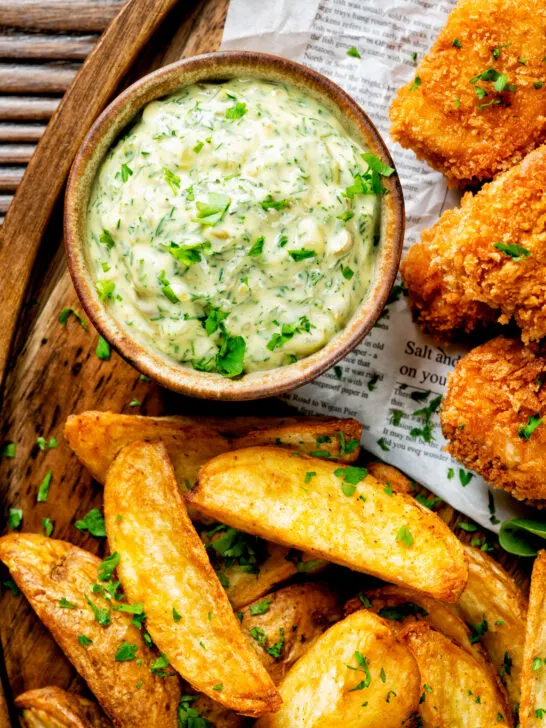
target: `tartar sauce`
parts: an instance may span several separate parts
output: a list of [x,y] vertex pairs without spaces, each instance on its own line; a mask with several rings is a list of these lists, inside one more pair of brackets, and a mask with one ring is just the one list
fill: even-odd
[[264,81],[239,79],[226,82],[193,84],[147,106],[132,127],[107,153],[94,183],[88,209],[88,263],[99,296],[134,337],[180,363],[229,376],[289,364],[322,348],[348,321],[369,286],[377,247],[382,188],[380,175],[393,171],[352,140],[332,113],[314,99],[291,86]]

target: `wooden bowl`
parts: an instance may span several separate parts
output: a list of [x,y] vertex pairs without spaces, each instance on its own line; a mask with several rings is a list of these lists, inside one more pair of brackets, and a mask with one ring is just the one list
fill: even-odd
[[131,337],[99,299],[89,272],[85,256],[87,207],[94,180],[105,154],[122,131],[145,105],[183,86],[206,80],[223,80],[235,77],[257,78],[288,83],[318,100],[340,120],[350,136],[390,166],[394,166],[386,146],[372,122],[357,104],[338,86],[323,76],[295,62],[262,53],[237,51],[206,54],[172,64],[144,77],[121,94],[106,108],[91,128],[73,164],[67,188],[65,208],[65,242],[69,271],[84,309],[96,328],[127,361],[165,387],[191,396],[221,400],[246,400],[282,394],[312,380],[334,365],[358,344],[371,329],[381,314],[396,275],[402,250],[404,230],[404,202],[400,183],[396,174],[382,180],[388,192],[381,200],[381,235],[373,279],[364,299],[345,327],[321,349],[295,363],[261,372],[251,372],[234,381],[214,373],[201,372],[177,363]]

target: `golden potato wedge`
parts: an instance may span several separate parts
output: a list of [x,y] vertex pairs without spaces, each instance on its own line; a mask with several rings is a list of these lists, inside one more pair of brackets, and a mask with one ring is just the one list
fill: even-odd
[[269,676],[244,636],[227,598],[210,563],[204,546],[187,514],[165,446],[162,442],[134,442],[122,449],[108,470],[104,492],[105,523],[110,548],[120,554],[118,573],[130,600],[144,605],[149,633],[161,651],[167,654],[172,665],[194,688],[225,706],[243,714],[258,715],[279,708],[280,698]]
[[524,656],[521,677],[521,700],[519,713],[521,728],[533,728],[544,725],[544,718],[546,718],[546,572],[546,551],[542,550],[538,554],[533,566],[525,639]]
[[233,446],[238,449],[257,446],[270,445],[275,445],[279,447],[287,447],[317,457],[331,458],[344,462],[353,462],[357,459],[360,452],[360,440],[362,432],[362,425],[355,419],[336,419],[326,422],[313,422],[305,419],[298,422],[254,429],[233,442]]
[[135,441],[163,440],[172,462],[179,485],[185,490],[192,486],[196,480],[199,467],[208,460],[230,448],[228,440],[212,428],[194,422],[188,423],[174,417],[153,417],[117,414],[109,412],[87,411],[81,414],[69,416],[65,424],[64,433],[65,438],[81,462],[98,482],[104,483],[108,468],[121,449],[126,445]]
[[399,633],[399,637],[408,647],[416,658],[421,676],[421,699],[419,710],[423,728],[488,728],[498,722],[503,722],[505,726],[513,726],[511,708],[501,691],[496,680],[470,653],[425,622],[410,624]]
[[15,699],[15,704],[21,712],[19,720],[23,728],[112,728],[112,724],[97,704],[77,694],[70,693],[57,687],[52,686],[24,692]]
[[[145,645],[141,631],[131,623],[132,615],[115,609],[108,600],[91,590],[93,584],[104,584],[98,577],[99,558],[69,543],[34,534],[14,533],[0,538],[0,558],[8,567],[14,580],[73,665],[86,681],[116,728],[134,728],[137,724],[160,728],[177,726],[177,705],[181,695],[178,677],[161,677],[150,670],[159,655]],[[133,646],[134,659],[121,661],[115,657],[124,642]],[[93,609],[105,610],[101,620],[105,626],[101,626]],[[80,638],[84,638],[85,644],[81,645]]]
[[318,637],[330,626],[341,619],[342,615],[337,598],[324,585],[315,583],[307,583],[286,587],[252,603],[241,611],[241,625],[255,651],[276,684],[282,680],[289,669],[311,646]]
[[413,490],[411,482],[403,473],[392,466],[378,461],[367,463],[366,467],[370,475],[380,482],[391,486],[394,492],[401,493],[411,494]]
[[[472,637],[469,629],[462,619],[454,612],[450,605],[445,604],[429,596],[398,586],[388,585],[374,590],[370,590],[346,603],[344,613],[349,614],[364,607],[372,611],[388,621],[392,629],[399,631],[405,628],[409,623],[424,621],[450,639],[456,642],[474,656],[479,663],[492,674],[494,680],[498,680],[497,673],[481,644]],[[499,689],[504,690],[503,686],[499,683]]]
[[493,559],[485,552],[469,546],[464,546],[469,564],[469,575],[467,584],[458,602],[453,607],[456,612],[469,626],[482,632],[480,640],[505,684],[513,709],[520,701],[521,678],[527,611],[527,599],[509,574]]
[[399,728],[416,708],[419,700],[420,679],[416,663],[410,652],[390,629],[384,620],[365,610],[360,610],[329,628],[293,666],[280,686],[283,704],[279,712],[261,717],[254,728],[389,728]]
[[[213,528],[201,531],[200,535],[206,547],[211,561],[234,609],[239,609],[266,594],[274,587],[298,573],[316,573],[324,569],[329,564],[322,560],[317,560],[312,557],[237,530],[223,524],[218,524]],[[238,553],[239,557],[234,557],[232,553]]]
[[223,454],[206,463],[199,472],[198,486],[185,495],[188,502],[206,515],[226,523],[236,528],[284,545],[300,549],[314,556],[403,585],[409,586],[446,601],[456,601],[466,582],[467,566],[462,545],[440,518],[405,494],[387,494],[384,486],[360,468],[344,468],[334,463],[272,447],[255,447]]

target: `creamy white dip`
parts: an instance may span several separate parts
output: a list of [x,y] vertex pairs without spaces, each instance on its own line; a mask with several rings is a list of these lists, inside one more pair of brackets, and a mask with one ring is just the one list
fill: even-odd
[[263,81],[238,79],[222,83],[204,83],[186,87],[166,98],[149,104],[129,131],[109,150],[95,181],[88,208],[88,261],[99,296],[135,338],[178,362],[228,376],[286,365],[321,349],[347,322],[369,288],[378,240],[382,187],[380,174],[390,174],[373,155],[353,141],[335,117],[317,101],[293,87]]

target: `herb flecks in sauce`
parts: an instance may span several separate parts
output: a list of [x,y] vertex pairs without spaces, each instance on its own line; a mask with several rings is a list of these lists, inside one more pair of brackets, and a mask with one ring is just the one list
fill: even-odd
[[[304,357],[320,349],[345,326],[369,287],[376,251],[383,180],[392,170],[352,140],[329,110],[291,86],[254,80],[233,80],[225,83],[192,85],[147,106],[135,124],[109,152],[95,181],[88,214],[88,259],[98,296],[135,337],[182,364],[232,377],[250,371],[270,369]],[[212,311],[216,312],[216,326],[209,325]]]

